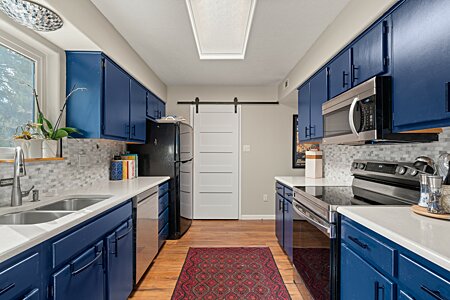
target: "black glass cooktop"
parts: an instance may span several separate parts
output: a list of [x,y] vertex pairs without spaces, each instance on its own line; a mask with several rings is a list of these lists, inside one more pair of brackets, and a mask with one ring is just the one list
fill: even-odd
[[358,195],[358,193],[361,193],[361,189],[350,186],[297,186],[297,188],[319,200],[333,206],[364,205],[405,205],[408,203],[404,203],[396,199],[378,194],[364,193],[365,197]]

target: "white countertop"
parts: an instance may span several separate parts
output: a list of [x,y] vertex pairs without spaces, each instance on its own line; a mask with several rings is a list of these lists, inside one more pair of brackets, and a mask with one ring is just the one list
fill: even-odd
[[334,180],[327,178],[319,178],[315,179],[311,178],[307,178],[304,176],[278,176],[274,178],[276,179],[275,180],[291,188],[295,186],[348,186],[352,184],[350,183],[351,184],[344,182],[346,181],[340,181]]
[[99,181],[88,187],[67,191],[55,197],[47,198],[43,198],[38,202],[27,202],[19,207],[0,207],[0,215],[15,212],[30,210],[48,204],[56,202],[68,196],[95,195],[111,195],[111,197],[105,200],[50,222],[32,225],[0,225],[0,263],[32,247],[97,215],[141,193],[170,179],[169,177],[140,177],[135,179],[123,181]]
[[347,217],[364,226],[426,259],[450,271],[450,221],[440,220],[418,215],[412,212],[410,207],[401,207],[375,206],[366,207],[360,206],[354,207],[339,207],[338,212]]

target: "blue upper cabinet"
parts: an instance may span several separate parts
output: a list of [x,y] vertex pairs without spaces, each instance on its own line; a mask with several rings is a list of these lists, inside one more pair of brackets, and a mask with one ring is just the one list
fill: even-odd
[[127,73],[126,73],[114,63],[110,60],[106,58],[104,61],[104,90],[103,113],[103,135],[124,139],[128,139],[130,132],[129,100],[130,94],[130,79]]
[[310,99],[310,86],[308,82],[299,88],[298,95],[298,123],[299,141],[306,141],[310,139],[309,129],[310,125],[310,110],[311,106]]
[[147,117],[148,117],[155,120],[161,118],[165,116],[165,103],[152,93],[148,92],[147,105]]
[[351,49],[352,53],[352,82],[353,86],[357,85],[375,76],[386,72],[389,62],[387,53],[388,53],[387,45],[388,21],[382,21],[372,28],[364,35],[354,43]]
[[[86,91],[79,91],[73,94],[67,105],[67,126],[78,128],[82,134],[76,137],[80,138],[99,138],[138,142],[145,142],[146,134],[146,116],[156,119],[159,111],[160,118],[165,108],[162,102],[102,52],[76,51],[66,51],[66,90],[68,94],[73,87],[86,88]],[[153,102],[150,107],[147,99],[150,95]]]
[[310,103],[311,110],[310,114],[311,118],[310,123],[310,135],[311,139],[318,139],[323,137],[323,125],[322,108],[322,104],[327,101],[328,97],[328,82],[327,69],[325,68],[315,75],[310,81]]
[[348,90],[351,86],[351,76],[350,72],[351,58],[351,53],[350,49],[348,49],[335,58],[328,66],[329,70],[329,88],[330,98],[333,98],[338,95]]
[[159,101],[158,109],[159,113],[159,118],[165,117],[166,115],[165,102],[164,102],[160,100]]
[[392,13],[392,33],[393,111],[394,115],[393,125],[396,132],[450,125],[449,91],[450,73],[450,19],[449,15],[450,9],[450,1],[444,0],[423,1],[419,0],[410,0],[405,2]]
[[129,116],[130,123],[130,140],[145,141],[146,137],[146,110],[147,92],[145,88],[133,79],[130,79],[130,118]]

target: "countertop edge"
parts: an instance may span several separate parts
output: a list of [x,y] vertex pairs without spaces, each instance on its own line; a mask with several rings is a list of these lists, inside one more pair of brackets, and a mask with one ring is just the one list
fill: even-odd
[[[55,228],[48,231],[45,231],[35,237],[23,242],[0,253],[0,264],[42,243],[70,229],[111,209],[129,200],[139,194],[169,180],[171,177],[163,176],[154,176],[159,179],[151,183],[136,189],[131,192],[127,192],[118,196],[117,199],[111,200],[105,205],[90,211],[89,208],[84,209],[80,211],[74,212],[72,216],[79,214],[80,216],[75,219],[60,225]],[[0,231],[2,228],[12,228],[13,232],[17,226],[24,228],[24,226],[34,226],[38,227],[41,225],[47,225],[53,223],[48,221],[48,223],[29,225],[0,225]],[[28,210],[33,208],[25,208],[24,211]],[[112,198],[117,196],[114,194]]]
[[338,207],[337,212],[349,218],[363,226],[377,233],[395,243],[414,253],[447,270],[450,271],[450,261],[444,257],[440,254],[433,251],[416,243],[401,235],[391,231],[387,228],[374,222],[367,219],[361,216],[357,213],[349,210],[344,207]]

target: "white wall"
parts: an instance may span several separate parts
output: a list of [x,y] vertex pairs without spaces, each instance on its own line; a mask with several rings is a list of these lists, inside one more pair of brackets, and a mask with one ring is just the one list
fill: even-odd
[[59,30],[52,33],[43,33],[42,35],[60,47],[65,50],[95,50],[95,47],[104,52],[123,68],[132,75],[139,81],[162,99],[165,100],[167,96],[167,87],[113,26],[101,13],[91,1],[87,0],[40,0],[40,2],[50,7],[60,14],[66,24]]
[[278,88],[279,99],[283,99],[291,93],[330,59],[346,46],[351,41],[368,27],[394,4],[399,0],[352,0],[320,36],[317,40],[286,77],[282,82],[288,79],[290,83],[288,88],[284,89],[283,84],[281,83]]
[[[241,145],[250,145],[251,152],[241,152],[242,161],[241,182],[242,197],[241,202],[242,214],[244,218],[273,216],[275,207],[274,190],[274,177],[278,175],[303,175],[303,169],[291,169],[292,147],[292,116],[297,113],[295,108],[282,105],[243,105],[241,117]],[[277,101],[277,86],[168,86],[168,92],[167,113],[184,116],[189,121],[189,105],[177,105],[177,101],[192,101],[198,96],[200,100],[233,101],[235,96],[242,101]],[[263,201],[263,194],[268,194],[268,202]]]

